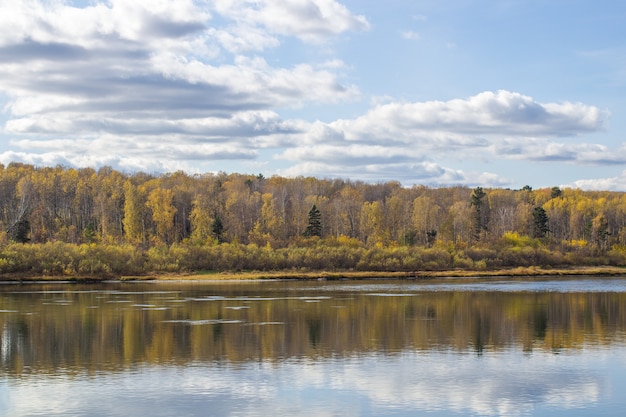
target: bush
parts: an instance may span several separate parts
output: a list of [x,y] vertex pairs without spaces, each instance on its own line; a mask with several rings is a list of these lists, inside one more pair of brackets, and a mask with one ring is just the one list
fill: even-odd
[[470,259],[474,262],[479,261],[485,259],[492,259],[497,258],[498,255],[495,249],[479,247],[470,247],[464,250],[464,255]]
[[507,232],[503,234],[501,241],[507,246],[522,247],[531,247],[535,248],[539,246],[541,242],[537,239],[533,238],[529,236],[521,235],[516,232]]
[[514,234],[505,235],[498,247],[469,247],[438,244],[430,248],[415,246],[376,246],[367,249],[348,238],[306,239],[306,245],[275,249],[270,245],[227,243],[218,245],[176,244],[169,246],[162,244],[145,249],[140,246],[97,243],[79,245],[61,242],[51,242],[43,244],[7,243],[0,249],[0,274],[18,273],[32,275],[71,276],[76,275],[95,276],[138,275],[151,272],[188,272],[204,270],[230,271],[253,270],[263,271],[278,270],[320,270],[401,271],[442,270],[455,268],[478,269],[542,266],[547,267],[601,265],[626,265],[626,247],[616,246],[604,254],[579,241],[565,242],[565,252],[533,244],[536,240]]
[[608,260],[609,258],[609,263],[613,265],[617,265],[621,266],[626,265],[626,247],[624,246],[615,245],[607,254]]
[[453,257],[452,264],[453,268],[466,269],[472,269],[473,267],[473,261],[470,259],[461,255],[457,254],[456,253]]

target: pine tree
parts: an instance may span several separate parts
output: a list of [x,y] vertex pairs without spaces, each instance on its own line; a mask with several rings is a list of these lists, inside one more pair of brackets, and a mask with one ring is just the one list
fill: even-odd
[[212,224],[212,232],[215,236],[218,242],[218,244],[223,242],[223,235],[224,227],[221,219],[218,214],[218,216],[216,216]]
[[478,187],[473,190],[471,196],[471,200],[470,205],[474,208],[473,217],[473,238],[476,240],[480,240],[482,232],[487,230],[488,208],[483,200],[486,195],[482,187]]
[[303,235],[307,237],[317,236],[321,238],[322,232],[321,214],[315,205],[313,205],[308,214],[308,225]]
[[546,211],[542,207],[538,206],[533,209],[533,238],[541,238],[545,237],[549,230],[548,225],[548,217]]
[[30,231],[30,222],[26,219],[22,219],[14,225],[7,230],[11,237],[13,241],[20,243],[26,243],[30,241],[29,235]]

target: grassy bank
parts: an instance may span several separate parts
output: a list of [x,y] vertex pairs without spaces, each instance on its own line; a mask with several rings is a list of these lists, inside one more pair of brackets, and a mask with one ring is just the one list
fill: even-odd
[[222,272],[168,273],[161,273],[142,275],[128,275],[120,276],[104,275],[56,276],[46,275],[6,274],[0,275],[0,282],[10,283],[21,282],[67,282],[86,283],[109,282],[162,281],[218,281],[267,280],[340,280],[394,279],[419,280],[439,278],[524,277],[551,277],[598,276],[626,276],[626,268],[620,267],[601,266],[595,267],[560,268],[521,267],[508,269],[488,270],[458,270],[401,272],[393,271],[307,271],[303,272],[285,271],[278,271],[270,272],[266,271]]
[[258,271],[236,272],[201,272],[190,274],[161,274],[146,276],[129,276],[121,277],[121,281],[144,280],[170,281],[213,280],[260,280],[264,279],[271,280],[333,280],[350,279],[354,280],[375,279],[416,279],[449,278],[496,277],[531,277],[554,276],[617,276],[626,275],[626,268],[618,267],[602,267],[556,268],[522,267],[487,271],[467,270],[429,271],[404,272],[382,271],[349,271],[339,272],[317,271],[298,272],[282,271],[272,272]]

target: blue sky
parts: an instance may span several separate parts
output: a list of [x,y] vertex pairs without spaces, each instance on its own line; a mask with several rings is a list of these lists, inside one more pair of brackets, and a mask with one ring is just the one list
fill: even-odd
[[39,166],[112,167],[128,172],[231,172],[291,176],[339,177],[374,182],[397,180],[405,185],[511,187],[530,185],[535,188],[557,186],[626,191],[626,3],[604,0],[499,1],[481,0],[433,1],[315,0],[133,0],[86,1],[0,0],[0,163],[25,162]]

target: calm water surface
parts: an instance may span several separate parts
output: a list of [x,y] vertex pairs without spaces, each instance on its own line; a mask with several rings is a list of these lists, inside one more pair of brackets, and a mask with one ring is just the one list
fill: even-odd
[[552,416],[623,415],[626,404],[626,279],[593,278],[552,280],[358,281],[320,282],[142,283],[87,285],[48,284],[28,285],[0,285],[0,416],[34,416],[392,416],[521,415]]

